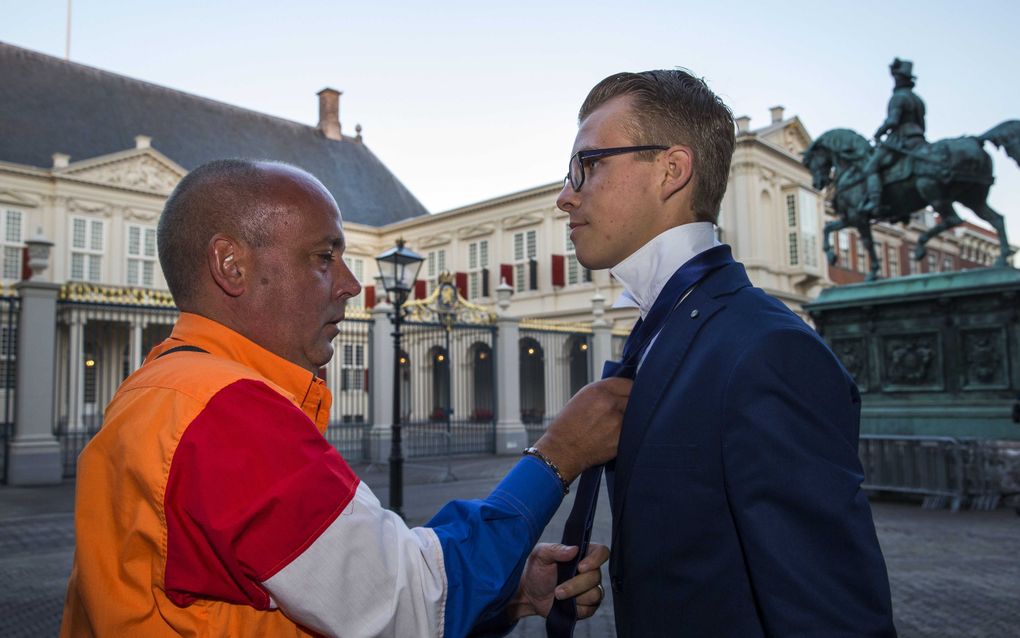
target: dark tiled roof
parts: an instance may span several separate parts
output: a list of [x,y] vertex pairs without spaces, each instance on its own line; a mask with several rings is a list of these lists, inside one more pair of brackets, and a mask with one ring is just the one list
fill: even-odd
[[72,162],[134,148],[136,135],[150,135],[153,147],[188,170],[212,159],[234,157],[277,160],[297,165],[317,176],[332,193],[347,221],[379,226],[429,213],[366,146],[346,136],[342,142],[324,138],[314,127],[255,112],[30,51],[0,42],[0,160],[44,168],[51,168],[53,152],[70,154]]

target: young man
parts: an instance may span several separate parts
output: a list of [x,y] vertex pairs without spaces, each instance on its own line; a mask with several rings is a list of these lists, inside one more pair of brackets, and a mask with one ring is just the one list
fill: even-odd
[[608,268],[626,289],[617,306],[637,306],[642,319],[627,343],[621,374],[636,374],[615,464],[606,468],[613,518],[611,574],[618,635],[622,637],[894,636],[887,576],[866,497],[859,487],[864,477],[858,458],[859,396],[853,381],[815,332],[781,303],[752,287],[742,266],[716,238],[714,226],[726,185],[734,143],[732,113],[700,80],[681,70],[613,74],[592,89],[580,110],[578,132],[558,207],[567,212],[578,260],[588,268]]
[[[577,548],[540,546],[525,560],[562,498],[567,484],[586,466],[613,458],[629,383],[591,385],[578,393],[536,445],[542,457],[525,457],[485,500],[450,503],[423,528],[408,529],[399,517],[385,509],[323,437],[332,399],[316,372],[330,360],[347,299],[360,293],[360,286],[342,259],[344,240],[341,217],[333,198],[313,176],[291,166],[231,160],[209,163],[186,175],[168,200],[157,231],[159,255],[169,287],[182,313],[171,335],[119,389],[106,411],[103,428],[80,455],[77,487],[75,556],[63,618],[63,636],[303,636],[464,636],[471,630],[504,629],[518,616],[547,612],[554,594],[556,561],[571,559]],[[585,572],[555,592],[560,598],[574,596],[589,616],[601,600],[600,569],[608,554],[603,546],[587,555]]]

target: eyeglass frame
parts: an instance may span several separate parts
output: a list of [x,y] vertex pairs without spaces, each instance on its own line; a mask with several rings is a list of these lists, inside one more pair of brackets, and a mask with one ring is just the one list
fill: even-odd
[[[568,172],[564,178],[564,185],[569,184],[575,192],[579,192],[584,183],[586,178],[584,166],[585,161],[603,158],[622,154],[649,151],[655,150],[660,151],[669,149],[669,146],[659,145],[643,145],[639,146],[615,147],[599,149],[581,150],[574,154],[570,159],[568,163]],[[579,166],[581,176],[579,182],[575,185],[571,177],[571,166],[574,161],[576,157]]]

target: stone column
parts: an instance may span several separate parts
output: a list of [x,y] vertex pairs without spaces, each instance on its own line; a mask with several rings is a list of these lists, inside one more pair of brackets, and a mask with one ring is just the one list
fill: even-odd
[[603,365],[605,361],[612,359],[612,323],[605,318],[605,297],[597,291],[591,300],[594,319],[592,323],[593,333],[591,348],[592,378],[597,379],[601,378]]
[[369,458],[372,462],[387,463],[390,454],[391,432],[393,417],[393,384],[394,364],[393,325],[388,315],[392,310],[392,306],[383,300],[371,310],[373,324],[371,350],[370,397],[372,408],[372,426],[369,436]]
[[496,433],[496,454],[518,454],[527,446],[528,440],[527,432],[520,418],[519,341],[519,319],[508,316],[511,288],[504,280],[497,289],[498,302],[495,370],[497,391],[496,412],[497,416]]
[[131,318],[130,325],[129,358],[130,373],[136,370],[141,366],[145,354],[142,350],[143,338],[143,332],[146,326],[146,322],[144,318],[139,317]]
[[55,395],[56,305],[60,285],[35,279],[45,268],[48,261],[48,247],[43,256],[35,252],[39,243],[52,245],[40,237],[28,241],[32,278],[14,285],[20,297],[20,305],[17,333],[17,372],[16,405],[14,433],[9,448],[7,471],[9,485],[36,485],[57,484],[62,481],[63,471],[60,443],[53,433]]

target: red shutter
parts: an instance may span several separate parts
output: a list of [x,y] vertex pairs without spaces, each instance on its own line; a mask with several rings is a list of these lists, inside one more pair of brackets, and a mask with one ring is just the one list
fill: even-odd
[[369,392],[369,386],[370,372],[368,368],[364,368],[363,371],[363,389],[365,393]]
[[456,286],[458,290],[461,297],[465,299],[467,298],[467,274],[462,272],[457,272],[455,275]]
[[427,295],[427,290],[426,281],[422,280],[416,280],[414,284],[414,295],[416,299],[424,299]]
[[373,308],[376,304],[375,289],[375,285],[364,286],[364,295],[365,307],[369,309]]
[[22,248],[21,280],[24,281],[30,280],[31,276],[31,271],[29,267],[29,260],[28,247]]
[[509,264],[500,264],[500,271],[501,283],[505,280],[508,285],[513,287],[514,283],[514,272],[513,265]]
[[565,284],[565,259],[563,255],[555,255],[551,255],[551,267],[552,285],[555,287],[563,287]]

